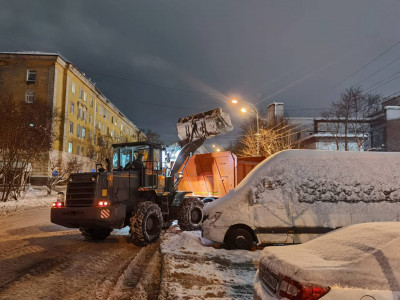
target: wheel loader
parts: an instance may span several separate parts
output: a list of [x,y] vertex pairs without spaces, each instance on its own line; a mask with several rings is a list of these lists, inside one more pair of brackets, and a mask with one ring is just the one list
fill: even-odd
[[169,168],[168,154],[164,145],[147,142],[120,143],[112,145],[113,151],[113,158],[107,161],[106,169],[99,165],[96,172],[80,173],[74,173],[69,176],[66,194],[59,194],[51,209],[51,222],[60,225],[70,228],[79,228],[83,236],[88,239],[102,240],[108,237],[112,230],[129,226],[131,241],[138,246],[145,246],[158,240],[162,230],[168,228],[173,220],[177,220],[181,230],[200,230],[203,216],[202,208],[204,204],[198,199],[184,197],[192,191],[177,191],[182,172],[178,172],[188,159],[203,143],[207,138],[230,131],[233,128],[229,116],[219,108],[213,110],[179,119],[177,126],[178,135],[183,146],[173,166]]

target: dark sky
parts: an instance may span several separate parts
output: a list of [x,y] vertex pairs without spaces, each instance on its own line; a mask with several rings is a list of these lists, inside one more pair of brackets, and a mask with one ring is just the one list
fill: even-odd
[[[255,104],[261,112],[272,101],[284,102],[287,113],[293,116],[316,116],[348,86],[359,84],[365,89],[387,96],[400,90],[400,77],[396,78],[400,69],[400,37],[400,0],[394,0],[277,0],[273,1],[229,0],[168,0],[156,1],[50,0],[46,1],[2,0],[0,4],[0,51],[40,51],[59,52],[90,77],[111,101],[115,103],[138,127],[158,131],[167,144],[177,140],[175,125],[179,117],[219,107],[230,113],[237,129],[246,116],[238,114],[226,101],[234,96]],[[224,145],[235,138],[236,131],[209,141]]]

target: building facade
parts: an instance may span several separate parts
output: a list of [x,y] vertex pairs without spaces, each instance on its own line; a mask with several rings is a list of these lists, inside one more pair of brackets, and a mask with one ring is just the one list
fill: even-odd
[[[52,144],[52,149],[49,154],[49,163],[55,159],[67,160],[73,157],[78,157],[82,162],[82,171],[87,171],[93,168],[95,163],[103,160],[102,153],[106,140],[114,142],[145,140],[145,136],[92,82],[69,61],[57,53],[31,52],[0,52],[0,90],[3,96],[7,96],[14,101],[24,101],[28,107],[36,102],[47,103],[60,117],[54,126],[54,138]],[[41,179],[49,177],[50,167],[33,165],[32,178]]]
[[377,150],[400,151],[400,96],[397,96],[382,102],[382,106],[380,110],[375,113],[371,116],[371,147]]

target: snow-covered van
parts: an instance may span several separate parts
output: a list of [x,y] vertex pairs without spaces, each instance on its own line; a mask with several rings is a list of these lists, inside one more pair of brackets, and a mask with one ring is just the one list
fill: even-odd
[[322,234],[347,225],[357,223],[383,221],[400,221],[400,153],[368,152],[346,152],[303,150],[288,150],[277,153],[258,165],[236,188],[225,196],[207,205],[204,209],[203,237],[216,242],[224,243],[230,248],[249,249],[255,244],[300,243],[314,238]]

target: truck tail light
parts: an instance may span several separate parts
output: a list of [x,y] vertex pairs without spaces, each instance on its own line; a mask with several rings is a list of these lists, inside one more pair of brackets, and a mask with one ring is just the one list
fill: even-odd
[[110,205],[110,202],[108,201],[99,201],[98,204],[99,207],[105,207]]
[[302,284],[288,277],[284,277],[281,282],[279,294],[282,297],[292,300],[315,300],[319,299],[330,291],[330,287],[325,287],[314,284]]

